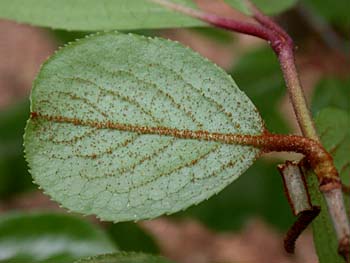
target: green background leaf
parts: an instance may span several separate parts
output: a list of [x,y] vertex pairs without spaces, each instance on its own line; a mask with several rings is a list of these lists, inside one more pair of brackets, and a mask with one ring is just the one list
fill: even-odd
[[171,263],[169,260],[159,257],[151,255],[144,254],[138,253],[131,253],[119,252],[119,253],[104,255],[100,255],[95,257],[91,257],[79,260],[74,263]]
[[277,58],[271,49],[267,48],[262,48],[248,53],[241,57],[233,69],[231,74],[239,86],[244,91],[257,107],[267,127],[271,132],[278,133],[286,133],[289,131],[288,127],[279,110],[279,104],[282,98],[285,94],[285,86],[284,81]]
[[104,232],[95,226],[77,217],[62,214],[46,213],[16,213],[0,216],[0,262],[11,262],[16,263],[20,262],[33,263],[41,262],[68,263],[82,257],[114,252],[116,248]]
[[[327,150],[331,151],[336,167],[340,173],[342,180],[345,184],[349,185],[350,181],[350,168],[349,164],[350,160],[349,154],[350,150],[350,88],[350,79],[338,79],[331,76],[320,81],[316,87],[312,102],[312,111],[317,116],[315,120],[317,129],[323,144]],[[334,262],[341,263],[345,261],[337,255],[337,242],[335,233],[327,211],[327,206],[321,194],[318,190],[318,182],[316,176],[312,173],[308,178],[308,182],[313,203],[322,207],[321,213],[316,219],[313,224],[315,246],[321,263]],[[346,207],[350,210],[350,198],[345,196]]]
[[276,167],[276,163],[262,160],[258,160],[236,181],[223,190],[219,195],[215,195],[205,202],[177,214],[176,217],[194,217],[212,229],[220,231],[231,231],[240,229],[253,218],[260,218],[282,231],[286,231],[291,226],[295,219],[285,196],[283,189],[283,183]]
[[325,18],[331,23],[343,28],[349,28],[350,26],[349,7],[349,1],[347,0],[337,0],[333,2],[331,2],[327,0],[305,0],[302,2],[313,9],[316,13],[316,14],[321,16]]
[[[239,90],[229,75],[197,54],[177,43],[158,38],[152,39],[129,34],[107,33],[84,39],[62,49],[44,65],[34,85],[31,97],[32,103],[31,110],[44,115],[96,121],[100,123],[110,122],[143,127],[165,127],[173,129],[242,134],[259,134],[263,131],[262,121],[255,107],[244,93]],[[103,219],[115,221],[137,220],[155,217],[165,213],[172,213],[198,203],[217,193],[233,181],[251,165],[260,151],[251,147],[196,140],[177,139],[171,136],[145,135],[111,129],[101,129],[69,123],[56,123],[41,117],[29,120],[26,130],[25,141],[26,158],[35,181],[50,195],[69,209],[86,214],[95,214]]]
[[[97,1],[93,0],[62,0],[58,1],[54,0],[2,0],[0,3],[0,17],[15,20],[19,22],[28,23],[39,26],[49,27],[57,29],[91,31],[117,29],[122,30],[154,28],[160,28],[194,26],[200,26],[204,23],[176,12],[171,11],[147,0],[101,0]],[[194,6],[191,0],[176,0],[172,2],[185,4]]]
[[112,224],[112,223],[107,226],[106,229],[110,237],[118,246],[122,251],[130,251],[150,253],[157,254],[160,252],[158,247],[153,238],[136,223],[132,222],[119,222],[121,223]]
[[25,101],[12,106],[5,110],[0,112],[0,198],[8,198],[19,192],[27,190],[34,189],[34,185],[32,183],[32,179],[27,170],[27,165],[23,156],[23,133],[25,126],[25,122],[29,115],[29,102]]
[[[0,3],[0,17],[34,25],[69,30],[82,30],[91,31],[117,29],[122,30],[160,28],[179,27],[208,26],[200,21],[162,7],[147,0],[101,0],[97,1],[91,0],[62,0],[58,1],[52,0],[2,0]],[[256,0],[257,5],[268,13],[276,13],[288,8],[295,3],[295,0]],[[229,1],[229,3],[236,8],[242,11],[247,12],[244,1],[240,0]],[[192,0],[172,0],[171,2],[193,7],[195,6]]]
[[350,77],[343,79],[338,79],[334,77],[329,77],[321,80],[316,86],[312,101],[312,112],[315,114],[321,110],[327,107],[333,107],[337,108],[342,109],[350,113]]
[[[252,2],[264,12],[267,14],[276,14],[285,10],[293,6],[297,1],[295,0],[252,0]],[[249,14],[249,10],[246,5],[244,0],[224,0],[228,3],[233,7],[245,13]]]
[[[349,175],[350,169],[349,165],[350,159],[349,155],[350,149],[350,122],[349,116],[346,111],[332,108],[327,108],[319,112],[315,121],[318,133],[320,134],[320,138],[325,148],[331,152],[336,167],[340,173],[343,182],[349,183]],[[313,205],[321,206],[321,213],[313,222],[314,241],[320,263],[333,262],[337,262],[341,263],[345,261],[337,254],[338,244],[331,220],[328,213],[326,204],[319,190],[317,176],[310,171],[307,178]],[[348,196],[345,198],[346,206],[349,210],[350,201]]]

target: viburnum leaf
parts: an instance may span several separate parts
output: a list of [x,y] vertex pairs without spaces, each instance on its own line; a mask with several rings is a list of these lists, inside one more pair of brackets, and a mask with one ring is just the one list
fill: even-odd
[[[209,26],[200,21],[164,7],[152,0],[73,0],[62,0],[58,1],[54,0],[2,0],[0,3],[0,18],[10,19],[25,23],[58,29],[89,31],[105,30],[116,29],[120,30],[143,29],[178,27]],[[277,13],[290,7],[297,0],[254,0],[258,6],[270,13]],[[225,0],[235,8],[243,12],[248,13],[246,4],[244,0]],[[195,1],[191,0],[169,0],[170,3],[196,8]]]
[[[205,25],[203,22],[173,11],[154,3],[150,0],[71,0],[0,0],[0,18],[10,19],[25,23],[58,29],[91,31],[117,29],[119,30],[179,27],[198,26]],[[193,0],[172,0],[172,2],[189,6],[194,6]]]
[[118,253],[102,255],[91,257],[81,259],[77,261],[74,262],[77,263],[170,263],[172,262],[164,258],[152,255],[142,254],[144,253],[122,252],[118,252]]
[[[102,219],[116,221],[139,220],[175,212],[202,201],[217,193],[237,178],[250,166],[260,153],[258,148],[228,144],[215,140],[215,133],[228,134],[261,134],[264,128],[261,118],[252,102],[236,85],[229,75],[212,63],[180,44],[159,38],[150,38],[129,34],[121,34],[116,32],[90,36],[63,48],[44,64],[34,84],[31,96],[31,118],[26,126],[25,143],[26,158],[35,181],[54,199],[69,209],[86,214],[95,214]],[[199,134],[198,139],[188,139],[185,134]]]

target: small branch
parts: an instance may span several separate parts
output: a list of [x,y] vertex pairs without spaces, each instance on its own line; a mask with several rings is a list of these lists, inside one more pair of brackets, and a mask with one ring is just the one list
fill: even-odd
[[252,12],[253,13],[253,17],[262,25],[267,28],[268,28],[273,31],[281,37],[282,37],[292,45],[293,45],[292,40],[286,31],[277,24],[269,17],[265,15],[250,1],[246,0],[246,3]]
[[290,99],[292,104],[300,127],[304,136],[319,141],[319,140],[309,109],[308,109],[305,97],[300,81],[295,64],[295,61],[293,47],[287,45],[279,52],[278,56],[281,66],[286,83]]
[[349,222],[347,217],[346,210],[344,204],[343,197],[341,189],[333,189],[324,193],[324,196],[328,206],[330,208],[329,211],[333,224],[335,230],[339,241],[339,245],[338,250],[339,254],[342,255],[346,262],[349,262],[350,245],[350,241]]
[[284,240],[284,246],[285,250],[289,253],[294,253],[295,247],[295,243],[297,239],[300,235],[309,225],[319,214],[321,210],[319,206],[313,206],[311,210],[307,210],[300,212],[300,213],[297,220],[288,231]]
[[278,166],[278,169],[283,179],[284,187],[286,195],[293,212],[295,216],[299,216],[296,221],[288,231],[284,240],[284,246],[285,250],[289,253],[294,253],[295,247],[295,243],[297,239],[300,235],[307,227],[317,216],[320,212],[320,208],[316,206],[312,206],[309,195],[304,176],[302,171],[299,166],[299,164],[294,162],[286,161],[286,163]]
[[167,0],[147,0],[155,3],[167,8],[181,13],[200,20],[204,22],[214,26],[232,31],[249,35],[257,37],[268,41],[273,37],[273,33],[269,30],[258,24],[254,24],[249,22],[240,21],[236,20],[215,15],[215,14],[208,13],[188,7],[178,4],[172,2]]
[[297,162],[286,161],[285,163],[277,166],[278,169],[282,177],[284,186],[285,193],[288,201],[292,209],[294,215],[297,216],[302,212],[308,210],[312,210],[312,206],[310,198],[304,176]]

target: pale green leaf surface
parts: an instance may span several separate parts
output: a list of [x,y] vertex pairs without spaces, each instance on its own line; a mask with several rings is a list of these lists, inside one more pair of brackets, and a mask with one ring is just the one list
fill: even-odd
[[[253,3],[266,14],[276,14],[281,12],[287,9],[292,7],[297,1],[298,0],[252,0]],[[247,14],[250,14],[249,9],[244,0],[224,0],[233,7]]]
[[[156,4],[149,0],[101,0],[97,1],[93,0],[62,0],[58,1],[54,0],[2,0],[0,3],[0,18],[4,18],[30,24],[58,29],[91,31],[117,29],[120,30],[180,27],[207,26],[207,24]],[[295,3],[295,0],[255,0],[256,4],[269,14],[278,13],[288,8]],[[225,0],[235,8],[245,13],[249,13],[246,5],[243,0]],[[193,0],[171,0],[170,2],[192,7],[196,7]]]
[[[49,27],[59,29],[92,31],[101,30],[116,29],[120,30],[133,29],[161,28],[176,27],[200,26],[204,24],[200,21],[162,7],[147,0],[69,0],[0,0],[0,18],[15,20],[19,22],[28,23],[39,26]],[[194,6],[191,0],[173,0],[172,2]]]
[[86,221],[75,216],[54,213],[38,212],[33,213],[13,213],[0,216],[0,262],[15,263],[23,262],[28,263],[48,262],[53,263],[65,263],[74,261],[82,257],[92,256],[104,253],[111,253],[117,250],[106,234],[99,228]]
[[[350,169],[349,165],[350,159],[349,155],[350,149],[350,125],[349,116],[347,112],[343,110],[332,108],[325,108],[319,112],[315,120],[316,127],[321,140],[324,146],[332,155],[336,167],[339,172],[343,182],[349,185]],[[334,230],[328,213],[326,204],[321,194],[318,189],[318,182],[315,175],[310,171],[308,178],[308,183],[313,204],[321,206],[322,209],[320,215],[313,221],[314,237],[315,245],[320,263],[326,263],[328,262],[341,263],[345,261],[337,254],[337,248],[338,244]],[[349,208],[349,197],[345,197],[346,207]]]
[[129,253],[122,252],[118,252],[118,253],[102,255],[81,259],[75,262],[76,263],[171,263],[171,261],[161,257],[140,253],[136,253],[128,252]]
[[[153,39],[129,34],[107,33],[93,36],[74,43],[62,49],[45,64],[35,82],[31,97],[31,111],[45,115],[133,125],[145,127],[164,127],[183,130],[204,130],[210,132],[245,134],[261,134],[263,127],[262,121],[256,109],[247,96],[239,90],[230,76],[207,60],[177,43],[157,38]],[[202,201],[217,193],[233,181],[251,165],[259,153],[257,148],[197,140],[179,139],[169,136],[143,135],[112,129],[101,129],[64,123],[53,123],[41,117],[29,120],[26,128],[25,141],[26,158],[35,181],[50,195],[69,209],[86,214],[97,214],[101,219],[117,221],[138,220],[175,212]]]

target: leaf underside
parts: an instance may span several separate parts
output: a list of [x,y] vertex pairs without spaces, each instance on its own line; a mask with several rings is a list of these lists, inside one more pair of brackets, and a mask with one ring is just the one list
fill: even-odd
[[[263,129],[262,121],[254,106],[246,95],[238,89],[231,77],[212,63],[177,43],[157,38],[152,39],[129,34],[127,35],[114,32],[91,36],[63,48],[44,65],[34,84],[31,97],[31,109],[33,118],[28,121],[25,137],[26,157],[34,180],[54,199],[69,209],[86,214],[95,214],[104,220],[123,221],[153,218],[165,213],[173,213],[204,200],[223,189],[247,169],[257,157],[259,150],[253,147],[223,144],[218,142],[188,139],[118,130],[118,125],[132,125],[141,129],[149,127],[165,127],[176,130],[202,131],[238,134],[261,134]],[[90,122],[97,125],[83,125]]]

